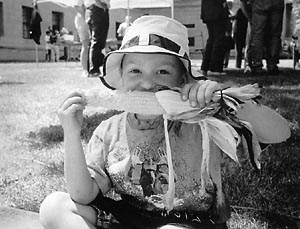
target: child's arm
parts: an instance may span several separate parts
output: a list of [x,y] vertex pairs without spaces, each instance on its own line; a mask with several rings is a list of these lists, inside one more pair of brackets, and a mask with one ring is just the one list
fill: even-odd
[[99,191],[99,188],[93,179],[92,179],[87,167],[80,136],[82,120],[83,120],[83,111],[85,107],[85,103],[80,93],[74,92],[67,97],[60,106],[58,110],[57,109],[57,114],[61,122],[64,132],[64,148],[65,146],[64,170],[68,191],[72,199],[77,202],[82,204],[86,204],[92,201],[97,195]]
[[182,98],[184,101],[189,100],[192,107],[199,107],[201,108],[208,104],[212,99],[213,93],[216,91],[221,89],[221,87],[217,82],[208,80],[201,80],[196,82],[187,84],[182,88],[181,95],[182,93]]

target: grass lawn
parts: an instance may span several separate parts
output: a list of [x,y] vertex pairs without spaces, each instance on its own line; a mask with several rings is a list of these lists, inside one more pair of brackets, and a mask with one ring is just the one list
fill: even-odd
[[[54,191],[66,191],[63,175],[63,149],[61,128],[55,111],[59,104],[68,93],[77,88],[87,89],[92,88],[99,88],[99,90],[106,90],[96,78],[82,78],[80,68],[76,63],[17,63],[0,64],[0,205],[14,207],[38,212],[40,203],[46,196]],[[232,206],[232,218],[229,223],[230,228],[253,229],[264,228],[297,228],[300,224],[300,132],[299,128],[300,116],[300,72],[285,67],[279,76],[246,77],[238,70],[228,69],[228,76],[224,77],[219,81],[227,85],[242,85],[256,82],[263,86],[261,102],[276,110],[289,120],[292,131],[292,137],[286,142],[269,147],[262,155],[262,169],[259,174],[252,169],[248,162],[240,166],[232,163],[224,169],[224,189]],[[83,142],[85,147],[92,131],[99,122],[113,114],[114,112],[98,109],[89,109],[85,111]]]

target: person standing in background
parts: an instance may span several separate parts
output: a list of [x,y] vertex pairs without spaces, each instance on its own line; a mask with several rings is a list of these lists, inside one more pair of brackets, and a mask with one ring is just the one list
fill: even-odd
[[247,18],[243,12],[241,8],[239,8],[236,13],[234,18],[233,29],[233,37],[235,42],[236,50],[236,62],[235,64],[236,68],[241,68],[241,65],[243,57],[243,49],[245,48],[246,44],[246,39],[248,23],[248,19]]
[[80,40],[82,45],[81,48],[80,56],[80,60],[83,70],[82,76],[87,77],[88,77],[89,72],[88,74],[89,69],[88,62],[89,42],[90,37],[89,36],[89,30],[88,26],[85,21],[85,10],[84,1],[82,0],[76,0],[75,3],[74,8],[76,9],[77,13],[75,16],[74,23]]
[[59,32],[58,30],[53,30],[55,31],[50,31],[50,36],[51,50],[52,60],[56,62],[59,62],[60,58],[60,49],[58,44]]
[[97,76],[101,75],[100,68],[103,65],[104,55],[102,51],[105,47],[109,26],[109,16],[110,0],[84,0],[84,4],[86,8],[86,14],[85,16],[86,22],[89,26],[90,33],[91,39],[89,55],[90,61],[90,65],[89,76]]
[[230,53],[233,48],[234,50],[235,45],[234,41],[231,35],[231,30],[225,32],[224,46],[224,68],[227,68],[229,64],[230,57]]
[[201,69],[203,75],[209,75],[213,76],[226,75],[223,71],[224,49],[223,45],[225,36],[226,25],[228,18],[228,9],[227,5],[226,0],[202,0],[201,9],[201,18],[207,27],[208,33],[208,37],[204,53]]
[[266,47],[266,56],[267,68],[268,74],[273,75],[279,75],[279,70],[277,65],[279,62],[279,56],[281,48],[281,38],[283,18],[284,6],[284,0],[252,0],[252,18],[251,20],[252,24],[251,33],[252,41],[251,39],[252,59],[252,74],[259,74],[264,73],[262,69],[263,65],[262,61],[263,57],[264,47]]
[[242,11],[246,17],[248,21],[246,36],[244,56],[244,74],[251,74],[252,63],[251,50],[251,46],[250,48],[251,42],[251,20],[252,4],[252,0],[241,0],[240,3],[240,7]]
[[50,31],[46,31],[45,40],[45,52],[46,50],[45,61],[46,61],[50,62],[51,60],[51,50],[50,35]]
[[232,10],[233,6],[233,0],[228,0],[226,1],[228,12],[228,16],[226,24],[225,36],[224,41],[224,68],[227,68],[229,63],[231,49],[234,49],[235,44],[234,43],[233,36],[232,38],[233,24],[234,14]]
[[131,18],[128,14],[125,18],[125,21],[119,25],[117,32],[119,38],[120,36],[121,40],[124,36],[126,30],[131,24],[130,19],[131,21]]

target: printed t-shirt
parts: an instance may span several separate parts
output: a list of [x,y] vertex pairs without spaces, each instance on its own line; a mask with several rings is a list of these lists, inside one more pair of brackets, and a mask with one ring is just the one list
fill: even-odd
[[[135,118],[134,114],[129,114],[125,112],[102,122],[95,131],[89,143],[86,158],[91,175],[99,186],[102,192],[106,193],[113,187],[117,193],[133,196],[137,199],[137,208],[141,207],[147,210],[163,210],[162,195],[166,193],[168,189],[168,166],[166,154],[164,130],[162,116],[150,122],[142,121]],[[201,212],[212,210],[212,206],[215,202],[216,190],[213,184],[203,187],[201,180],[202,143],[201,131],[199,125],[174,122],[169,125],[169,135],[172,153],[173,165],[175,173],[175,199],[174,210],[180,211],[197,212]],[[210,160],[217,160],[221,156],[220,150],[212,146]],[[210,166],[214,169],[218,170],[220,164]]]

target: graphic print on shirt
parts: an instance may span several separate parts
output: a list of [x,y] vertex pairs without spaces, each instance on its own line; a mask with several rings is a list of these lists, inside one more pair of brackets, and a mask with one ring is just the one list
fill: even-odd
[[156,149],[156,150],[151,147],[147,146],[137,147],[134,151],[131,157],[132,165],[129,171],[128,175],[132,183],[136,185],[140,185],[142,188],[144,197],[149,197],[153,195],[165,194],[168,189],[168,167],[167,163],[166,152],[161,148]]

